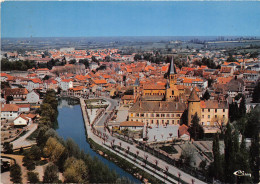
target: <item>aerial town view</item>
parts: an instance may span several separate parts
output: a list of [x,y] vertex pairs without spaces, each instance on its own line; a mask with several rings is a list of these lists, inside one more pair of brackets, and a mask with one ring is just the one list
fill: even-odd
[[6,184],[17,183],[107,183],[119,184],[146,183],[157,184],[221,184],[227,183],[250,184],[259,183],[260,103],[260,3],[256,1],[188,1],[74,1],[6,1],[1,3],[1,106],[1,178],[0,183]]

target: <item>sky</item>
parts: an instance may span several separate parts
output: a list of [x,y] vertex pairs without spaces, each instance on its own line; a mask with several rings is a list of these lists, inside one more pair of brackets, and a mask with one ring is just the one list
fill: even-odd
[[90,1],[40,1],[42,2],[25,1],[21,2],[17,1],[6,1],[1,4],[1,37],[78,37],[111,36],[260,36],[260,2],[254,1],[251,2],[223,1],[218,2],[200,1],[195,2],[171,1],[158,2],[154,1],[125,2],[119,1],[110,2]]

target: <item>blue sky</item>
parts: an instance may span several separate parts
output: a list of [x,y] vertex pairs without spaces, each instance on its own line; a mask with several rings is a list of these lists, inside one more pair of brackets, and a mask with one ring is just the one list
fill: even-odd
[[151,1],[147,2],[103,2],[83,1],[79,2],[57,1],[27,2],[10,1],[1,3],[1,37],[66,37],[111,36],[260,36],[260,2],[204,2],[199,1],[197,2],[157,2]]

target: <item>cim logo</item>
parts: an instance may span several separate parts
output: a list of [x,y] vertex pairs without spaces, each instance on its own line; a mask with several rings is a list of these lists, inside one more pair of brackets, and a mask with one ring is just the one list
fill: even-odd
[[239,171],[235,171],[233,174],[237,176],[247,176],[251,177],[251,174],[249,173],[245,173],[244,171],[238,170]]

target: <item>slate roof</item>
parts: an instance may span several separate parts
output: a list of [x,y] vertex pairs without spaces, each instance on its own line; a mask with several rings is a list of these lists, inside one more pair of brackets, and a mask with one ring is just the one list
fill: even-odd
[[194,102],[199,101],[200,101],[200,100],[195,89],[194,87],[188,99],[188,101],[196,101]]
[[186,104],[184,103],[179,102],[161,101],[138,101],[140,102],[135,103],[131,109],[130,108],[129,112],[183,112],[186,108]]

